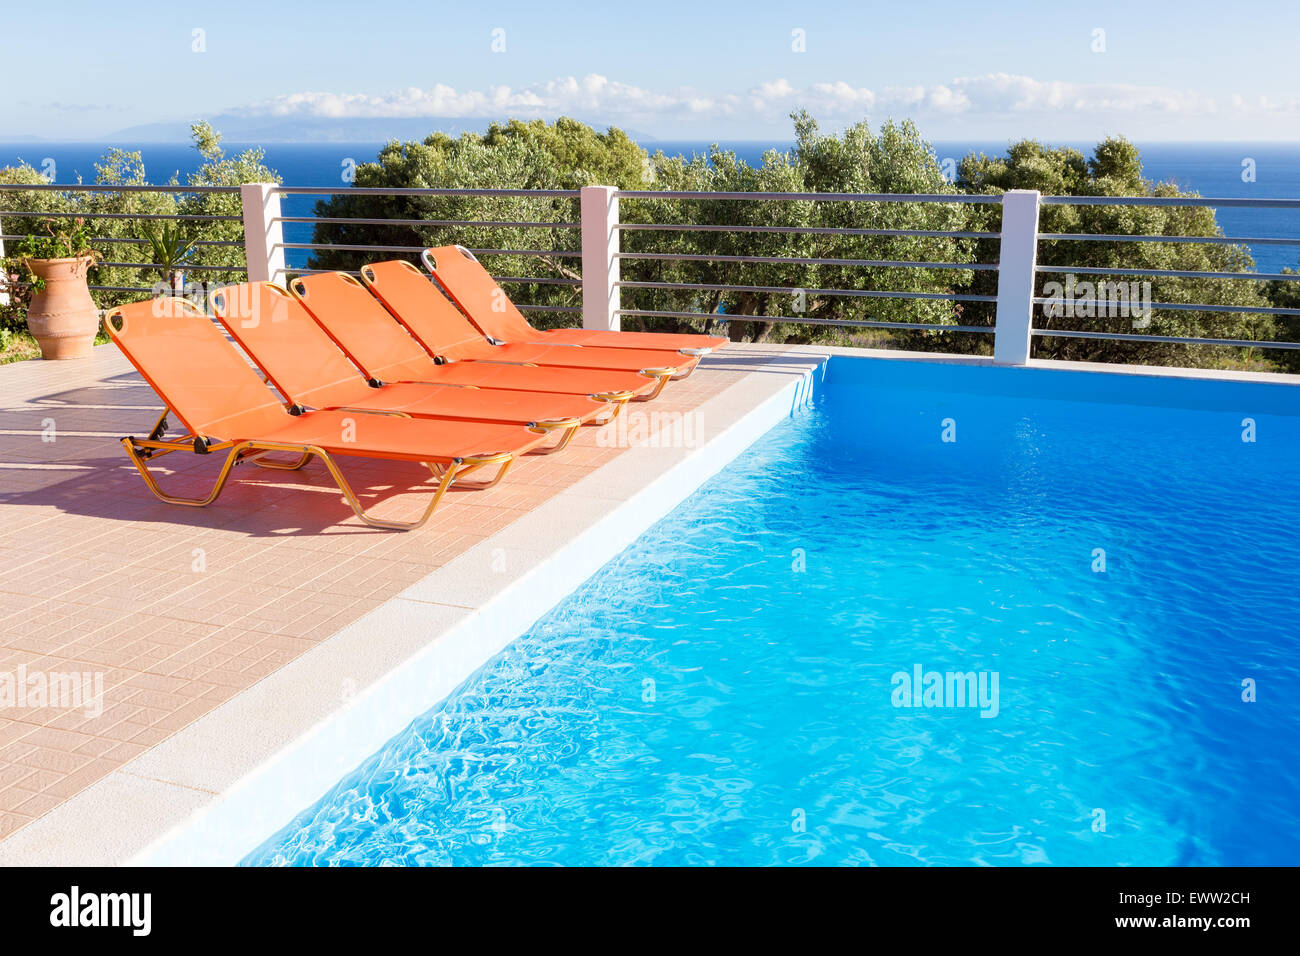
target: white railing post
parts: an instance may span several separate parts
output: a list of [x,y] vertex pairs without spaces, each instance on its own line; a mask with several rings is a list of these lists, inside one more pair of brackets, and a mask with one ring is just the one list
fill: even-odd
[[[8,275],[8,271],[0,268],[0,306],[8,305],[10,301],[9,293],[7,289]],[[4,243],[3,238],[0,238],[0,263],[2,263],[4,258]],[[3,221],[0,219],[0,236],[3,236]]]
[[1010,190],[1002,196],[1002,220],[998,274],[994,359],[995,363],[1007,365],[1025,365],[1029,358],[1031,343],[1040,193],[1033,190]]
[[619,206],[616,189],[608,186],[586,186],[580,192],[583,328],[620,331],[620,290],[617,284],[619,277],[619,232],[618,228]]
[[244,224],[247,276],[248,282],[265,281],[283,281],[285,268],[280,196],[274,184],[266,183],[241,184],[240,191]]

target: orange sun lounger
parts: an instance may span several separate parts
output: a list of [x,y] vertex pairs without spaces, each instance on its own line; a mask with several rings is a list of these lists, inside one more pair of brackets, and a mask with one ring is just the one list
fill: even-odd
[[484,338],[455,305],[438,290],[430,277],[405,260],[392,260],[362,266],[361,277],[384,305],[431,353],[447,361],[505,362],[588,369],[609,369],[633,371],[665,383],[672,377],[685,377],[698,362],[698,358],[667,350],[593,348],[565,345],[501,344]]
[[717,336],[648,332],[631,332],[567,328],[540,330],[533,328],[487,271],[468,250],[460,246],[445,246],[425,250],[420,259],[444,290],[484,335],[499,341],[535,344],[560,344],[635,349],[672,349],[688,355],[701,356],[729,343],[729,339]]
[[[183,299],[160,298],[113,309],[105,315],[104,329],[167,406],[147,438],[125,437],[120,442],[154,495],[167,503],[200,507],[212,503],[221,493],[235,464],[252,460],[267,467],[296,470],[316,456],[324,463],[356,516],[370,526],[402,530],[418,527],[426,522],[454,481],[483,467],[498,466],[495,477],[468,487],[489,487],[499,482],[515,459],[547,440],[545,435],[521,426],[477,422],[418,420],[390,415],[316,411],[292,414],[208,318]],[[367,514],[334,460],[335,455],[426,464],[438,483],[421,517],[412,523],[381,519]],[[202,499],[172,496],[162,492],[147,462],[178,450],[202,454],[227,453],[213,488]],[[163,440],[168,414],[174,414],[188,432],[182,439]],[[287,452],[300,456],[295,462],[262,461],[266,453]]]
[[557,443],[544,450],[548,453],[564,449],[582,424],[616,414],[626,400],[602,403],[589,397],[521,391],[491,390],[416,382],[388,384],[367,380],[316,322],[299,299],[278,286],[266,281],[216,288],[208,298],[220,322],[285,398],[300,408],[321,408],[524,425],[559,435]]
[[383,382],[425,382],[454,385],[473,385],[484,391],[504,389],[592,396],[619,404],[633,397],[651,398],[662,388],[662,381],[632,372],[605,370],[587,370],[473,362],[437,364],[426,350],[356,278],[336,271],[294,279],[288,287],[317,322],[360,369],[373,380]]

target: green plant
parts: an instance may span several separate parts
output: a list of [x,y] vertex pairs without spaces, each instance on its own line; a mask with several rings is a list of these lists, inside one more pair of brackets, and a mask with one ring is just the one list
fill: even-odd
[[90,247],[88,227],[84,218],[79,217],[69,220],[48,218],[41,221],[41,226],[45,231],[46,235],[30,234],[18,242],[16,258],[22,261],[30,259],[49,259],[90,257],[98,259],[98,253]]
[[7,277],[7,285],[12,297],[26,305],[32,293],[43,291],[45,281],[34,274],[28,265],[31,260],[90,257],[94,262],[100,259],[98,252],[89,246],[88,225],[83,217],[70,219],[43,218],[39,223],[45,234],[29,234],[19,241],[15,254],[5,260],[4,268],[7,274],[11,266],[17,266],[17,271]]
[[146,222],[141,225],[140,230],[149,247],[153,263],[158,267],[163,279],[170,281],[175,272],[181,269],[191,260],[196,249],[197,240],[183,235],[178,227],[171,222],[165,222],[159,229]]

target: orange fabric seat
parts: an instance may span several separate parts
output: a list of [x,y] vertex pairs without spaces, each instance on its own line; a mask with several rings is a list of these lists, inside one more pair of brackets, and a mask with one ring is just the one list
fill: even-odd
[[259,282],[221,287],[209,296],[218,319],[287,400],[302,407],[397,412],[407,415],[533,425],[559,434],[558,443],[546,451],[557,451],[566,446],[579,425],[616,414],[628,398],[620,396],[608,402],[581,396],[521,391],[491,390],[430,383],[371,384],[317,323],[300,300],[273,283]]
[[627,370],[663,380],[688,374],[698,362],[698,358],[670,350],[592,348],[566,345],[496,344],[483,337],[455,305],[438,290],[430,277],[405,260],[392,260],[362,266],[361,277],[385,306],[431,353],[448,361],[509,362],[573,368]]
[[437,364],[426,350],[359,281],[344,273],[331,272],[293,279],[288,288],[314,319],[367,377],[380,382],[423,382],[452,385],[472,385],[484,390],[505,390],[599,396],[607,401],[623,395],[650,397],[662,386],[657,380],[631,372],[611,370],[578,370],[565,368],[482,363]]
[[[218,497],[236,463],[249,459],[276,468],[300,468],[314,456],[325,464],[357,516],[369,525],[398,529],[418,527],[426,521],[453,482],[482,467],[499,466],[495,478],[474,487],[487,487],[498,482],[515,459],[546,440],[545,434],[517,425],[465,421],[423,420],[338,411],[314,411],[292,414],[208,318],[183,299],[159,298],[109,310],[103,321],[108,334],[165,403],[165,411],[147,438],[126,437],[120,441],[152,492],[167,503],[204,507]],[[439,481],[422,517],[413,523],[378,519],[365,511],[333,459],[334,455],[424,463]],[[163,493],[147,464],[152,459],[178,451],[227,452],[214,488],[203,498],[176,497]],[[163,440],[167,415],[174,414],[189,433],[181,439]],[[295,465],[259,460],[268,452],[290,452],[301,456]]]
[[647,332],[631,332],[569,328],[538,330],[531,325],[486,270],[470,252],[459,246],[445,246],[424,250],[422,261],[446,293],[484,335],[503,342],[547,345],[559,343],[573,345],[633,349],[662,349],[681,350],[694,355],[706,354],[729,343],[726,337],[708,335]]
[[269,441],[318,446],[334,454],[418,462],[434,461],[443,462],[503,452],[521,454],[545,440],[515,426],[501,426],[469,421],[412,419],[380,414],[352,414],[343,410],[316,410],[296,416],[286,414],[286,423],[257,437]]

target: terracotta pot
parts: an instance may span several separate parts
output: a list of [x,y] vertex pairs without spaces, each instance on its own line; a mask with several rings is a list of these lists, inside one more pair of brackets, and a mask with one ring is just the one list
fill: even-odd
[[28,259],[26,264],[33,274],[44,281],[44,290],[33,294],[27,314],[27,327],[39,344],[43,360],[59,360],[89,357],[99,325],[99,313],[87,286],[88,270],[94,261],[92,256],[75,258],[47,259]]

